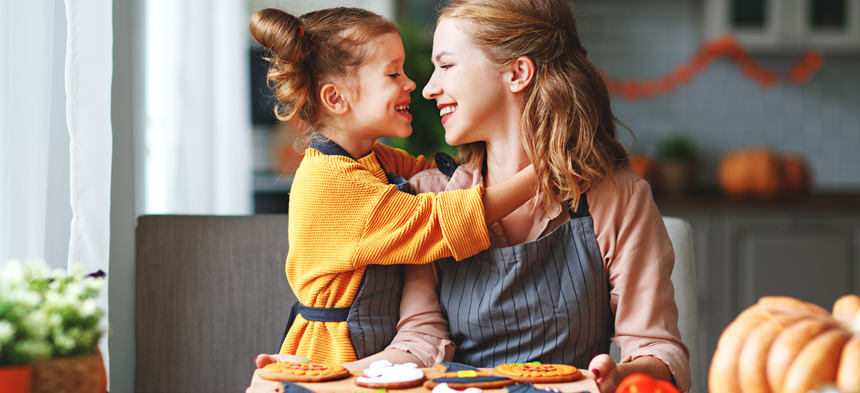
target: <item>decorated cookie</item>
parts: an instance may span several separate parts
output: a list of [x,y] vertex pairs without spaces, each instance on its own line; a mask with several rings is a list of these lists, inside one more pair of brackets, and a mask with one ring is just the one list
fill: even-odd
[[444,362],[444,361],[440,363],[436,363],[435,368],[442,373],[448,372],[467,371],[471,370],[472,371],[479,371],[479,369],[475,367],[460,363],[452,362]]
[[258,373],[261,378],[274,381],[301,382],[316,382],[332,380],[344,378],[351,375],[350,371],[339,365],[321,364],[316,364],[308,362],[278,362],[269,364],[260,369]]
[[576,367],[560,364],[542,364],[538,362],[533,362],[529,363],[512,363],[502,364],[493,369],[494,375],[507,377],[517,382],[550,383],[567,382],[577,380],[582,378],[582,374]]
[[429,380],[423,386],[429,389],[433,389],[440,384],[446,384],[453,389],[462,389],[471,388],[488,389],[497,388],[510,385],[516,382],[508,377],[494,376],[486,372],[475,369],[473,370],[465,370],[453,372],[444,372],[440,378]]
[[479,388],[473,388],[475,387],[465,389],[464,391],[452,389],[447,383],[442,383],[437,385],[432,389],[432,393],[481,393],[484,391]]
[[413,387],[420,385],[426,379],[423,371],[419,369],[415,363],[393,364],[386,360],[380,360],[372,363],[368,368],[363,371],[363,376],[356,378],[356,385],[364,387],[396,389]]

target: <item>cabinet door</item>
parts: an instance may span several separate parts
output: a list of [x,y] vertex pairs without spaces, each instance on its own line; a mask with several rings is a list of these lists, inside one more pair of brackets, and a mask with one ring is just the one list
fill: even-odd
[[739,222],[736,228],[733,247],[736,251],[738,280],[737,294],[738,310],[742,310],[757,302],[762,296],[788,296],[815,303],[829,310],[834,301],[854,288],[853,268],[855,264],[854,257],[857,253],[854,239],[856,231],[852,226],[842,226],[831,223],[810,221],[786,223],[775,220],[771,223]]

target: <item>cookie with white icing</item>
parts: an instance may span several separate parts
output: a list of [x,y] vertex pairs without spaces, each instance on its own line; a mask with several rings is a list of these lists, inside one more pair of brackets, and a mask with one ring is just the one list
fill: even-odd
[[425,378],[424,372],[418,368],[415,363],[393,364],[386,360],[380,360],[372,363],[368,368],[364,370],[362,376],[356,378],[356,385],[371,388],[378,388],[395,389],[408,388],[421,385]]

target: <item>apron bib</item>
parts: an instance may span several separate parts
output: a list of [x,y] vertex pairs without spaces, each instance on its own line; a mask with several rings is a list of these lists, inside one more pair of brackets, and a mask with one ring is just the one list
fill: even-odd
[[480,367],[494,367],[503,363],[520,363],[533,361],[566,364],[586,369],[593,356],[609,352],[610,339],[613,334],[614,319],[610,307],[610,292],[586,199],[582,193],[579,212],[570,212],[571,220],[540,239],[512,247],[492,248],[460,262],[447,258],[437,261],[439,272],[439,294],[444,316],[448,319],[452,340],[456,345],[454,361]]

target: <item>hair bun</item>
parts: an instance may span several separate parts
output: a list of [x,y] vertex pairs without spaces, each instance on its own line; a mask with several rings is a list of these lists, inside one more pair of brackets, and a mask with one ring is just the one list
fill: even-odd
[[258,11],[252,17],[250,21],[250,30],[253,36],[261,45],[270,50],[277,60],[294,65],[303,61],[309,52],[309,42],[304,37],[304,28],[298,18],[281,10],[268,8]]

